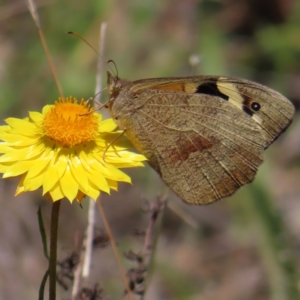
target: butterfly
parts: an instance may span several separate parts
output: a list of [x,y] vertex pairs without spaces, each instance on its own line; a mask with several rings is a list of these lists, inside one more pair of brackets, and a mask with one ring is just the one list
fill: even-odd
[[264,157],[264,151],[291,124],[294,113],[294,106],[289,100],[279,93],[263,85],[243,79],[217,76],[204,76],[169,78],[156,78],[144,79],[130,82],[122,80],[108,72],[107,80],[110,97],[108,104],[108,108],[119,128],[123,130],[130,141],[148,160],[149,164],[154,168],[168,186],[187,203],[200,205],[210,203],[233,194],[239,188],[253,180]]

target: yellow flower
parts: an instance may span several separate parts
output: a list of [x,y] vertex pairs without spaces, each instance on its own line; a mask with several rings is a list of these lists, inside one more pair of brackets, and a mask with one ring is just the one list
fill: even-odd
[[[20,181],[16,191],[16,195],[43,187],[43,195],[50,196],[54,202],[65,197],[71,201],[75,199],[80,202],[86,194],[94,199],[98,198],[101,190],[110,194],[110,189],[117,190],[119,181],[131,183],[130,177],[118,169],[125,168],[143,166],[142,161],[146,160],[144,156],[128,151],[122,138],[118,139],[120,132],[115,131],[116,125],[112,119],[102,120],[102,115],[92,111],[89,105],[83,100],[79,103],[71,98],[61,98],[53,105],[48,105],[43,108],[42,113],[31,111],[26,119],[9,118],[5,120],[8,125],[0,126],[0,151],[4,155],[0,156],[0,172],[3,173],[3,178],[21,176]],[[108,148],[112,142],[114,143]]]

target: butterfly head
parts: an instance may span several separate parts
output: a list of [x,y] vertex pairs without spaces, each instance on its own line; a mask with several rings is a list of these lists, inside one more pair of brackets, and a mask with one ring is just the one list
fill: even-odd
[[107,72],[107,85],[110,96],[111,99],[115,99],[118,95],[122,86],[122,82],[121,81],[118,77],[119,76],[114,76],[109,72]]

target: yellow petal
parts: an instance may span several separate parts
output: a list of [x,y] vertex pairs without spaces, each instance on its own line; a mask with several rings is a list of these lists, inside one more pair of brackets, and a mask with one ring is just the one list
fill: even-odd
[[41,187],[43,183],[44,177],[44,173],[40,173],[40,174],[36,176],[33,178],[27,178],[27,176],[25,177],[24,182],[24,190],[27,191],[33,191]]
[[0,162],[17,161],[19,160],[32,159],[35,157],[38,157],[43,151],[44,145],[40,144],[42,145],[31,145],[33,146],[17,149],[15,149],[11,148],[7,153],[0,157]]
[[113,180],[107,179],[106,180],[110,188],[111,189],[113,190],[118,191],[118,182]]
[[75,198],[78,192],[78,185],[71,173],[69,167],[67,167],[66,171],[60,180],[60,186],[62,191],[64,195],[68,200],[73,201]]
[[29,114],[31,121],[39,125],[42,123],[43,119],[43,115],[41,113],[37,112],[29,112]]
[[32,161],[21,161],[17,162],[8,168],[4,174],[3,173],[3,178],[5,178],[17,176],[27,172],[29,170],[33,163]]
[[42,131],[36,127],[35,130],[27,129],[24,128],[20,133],[20,129],[16,128],[12,128],[9,133],[9,134],[18,135],[22,136],[22,139],[26,138],[30,138],[36,140],[42,137]]
[[86,175],[86,171],[84,169],[82,165],[82,163],[78,156],[72,156],[71,159],[71,165],[70,163],[71,168],[71,172],[77,182],[79,186],[79,189],[86,194],[88,192],[89,188],[89,183],[88,179]]
[[48,105],[44,106],[42,110],[42,114],[44,115],[51,110],[54,106],[55,105]]
[[33,178],[42,172],[49,164],[53,156],[53,151],[50,151],[52,150],[46,148],[44,152],[39,158],[35,160],[28,172],[27,177],[29,178]]
[[49,193],[53,201],[55,201],[60,200],[64,198],[64,195],[60,186],[59,183],[55,183],[57,184],[50,190],[52,191],[49,191]]
[[18,129],[21,133],[24,130],[34,131],[36,128],[37,127],[33,124],[29,122],[22,119],[12,118],[8,118],[4,121],[12,128]]
[[101,190],[107,192],[105,193],[109,193],[110,191],[109,187],[105,178],[100,172],[96,172],[96,171],[85,164],[86,165],[83,165],[86,170],[86,174],[89,180],[89,183],[93,183],[94,186]]
[[23,174],[21,177],[16,190],[15,195],[16,196],[20,194],[25,192],[24,186],[23,183],[24,179],[26,175],[27,174]]
[[52,161],[49,165],[49,166],[45,171],[45,175],[43,181],[43,195],[50,191],[55,185],[58,181],[58,179],[57,168],[53,165],[54,161]]
[[107,119],[101,122],[99,125],[98,131],[99,133],[110,132],[114,130],[118,127],[116,123],[114,122],[112,118],[108,119]]
[[144,167],[144,164],[141,162],[126,162],[124,163],[113,163],[113,165],[117,168],[129,168],[140,167]]
[[0,153],[5,153],[13,151],[13,148],[9,146],[5,143],[4,142],[0,142]]
[[99,189],[95,186],[94,187],[93,183],[90,183],[90,188],[88,193],[87,194],[89,197],[95,200],[97,200],[98,196],[99,198],[100,193]]
[[4,141],[10,145],[11,146],[28,146],[33,145],[38,143],[38,138],[34,138],[30,137],[28,138],[22,135],[16,134],[2,133],[4,134],[0,134],[0,139]]
[[99,163],[93,163],[91,167],[96,171],[104,175],[105,177],[110,179],[113,180],[131,183],[131,181],[130,177],[112,165],[98,162]]
[[25,186],[17,186],[16,193],[15,191],[15,196],[19,195],[25,192],[24,187]]
[[0,173],[5,173],[14,163],[15,162],[11,162],[9,163],[4,163],[0,164]]
[[63,176],[63,175],[66,169],[68,164],[68,160],[69,160],[67,156],[63,154],[62,155],[60,150],[58,154],[57,152],[57,157],[58,161],[56,162],[55,167],[57,171],[58,180],[59,179]]
[[10,128],[11,130],[10,126],[6,125],[2,125],[1,127],[0,125],[0,134],[9,132]]

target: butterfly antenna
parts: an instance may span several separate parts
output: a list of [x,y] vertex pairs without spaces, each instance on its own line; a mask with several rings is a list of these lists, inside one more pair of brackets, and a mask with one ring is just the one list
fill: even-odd
[[77,37],[83,41],[92,49],[104,60],[103,58],[99,53],[90,43],[77,33],[75,32],[69,31],[71,32],[67,32],[67,34],[69,34],[73,35]]
[[112,72],[113,72],[113,70],[109,64],[111,62],[113,62],[115,66],[116,71],[117,70],[116,65],[113,60],[105,61],[105,60],[101,54],[85,39],[82,36],[75,32],[70,31],[66,33],[72,35],[73,35],[77,37],[83,41],[93,50],[94,50],[95,54],[96,52],[97,54],[102,60],[106,62],[107,66],[108,65]]
[[[94,96],[89,98],[90,101],[97,104],[97,105],[101,106],[103,104],[101,103],[96,100],[96,98],[97,96],[103,92],[103,91],[108,89],[108,87],[106,87],[104,88],[95,94]],[[99,110],[98,108],[97,110]]]
[[107,61],[107,65],[111,66],[110,65],[111,62],[114,66],[116,71],[116,78],[119,78],[118,73],[118,69],[116,64],[114,60],[109,60]]

